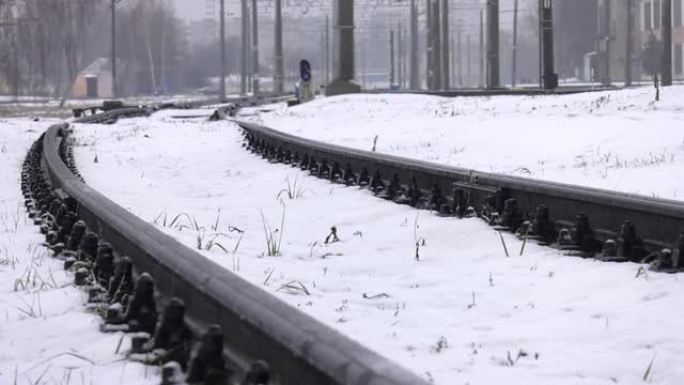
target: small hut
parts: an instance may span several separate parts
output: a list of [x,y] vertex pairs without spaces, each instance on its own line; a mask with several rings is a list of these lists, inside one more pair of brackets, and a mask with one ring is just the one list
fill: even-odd
[[112,87],[112,80],[111,63],[109,59],[105,58],[99,58],[94,61],[78,74],[73,86],[73,96],[76,98],[109,98],[113,96]]

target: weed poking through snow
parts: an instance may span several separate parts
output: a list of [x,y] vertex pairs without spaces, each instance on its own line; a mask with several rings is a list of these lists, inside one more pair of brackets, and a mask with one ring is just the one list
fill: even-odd
[[262,285],[265,286],[267,286],[275,270],[274,268],[268,268],[265,273],[267,274],[267,275]]
[[314,253],[314,249],[318,246],[318,242],[316,241],[313,242],[309,244],[310,250],[309,258],[313,258]]
[[290,181],[289,176],[286,180],[287,184],[285,188],[281,189],[276,198],[278,200],[283,201],[283,197],[292,200],[298,199],[303,197],[305,193],[308,189],[304,187],[302,183],[298,179],[298,175],[296,175],[293,182]]
[[20,296],[19,298],[22,302],[23,306],[16,306],[14,307],[27,317],[32,318],[38,318],[43,316],[42,306],[40,296],[40,292],[38,291],[32,294],[32,299],[30,304]]
[[284,205],[283,208],[280,229],[272,227],[264,215],[263,211],[260,212],[261,214],[262,223],[264,232],[267,249],[266,250],[266,255],[271,256],[280,256],[281,254],[280,248],[284,231],[284,226],[285,216],[286,210]]
[[368,295],[367,293],[362,293],[362,298],[371,300],[385,298],[391,298],[389,297],[391,296],[386,293],[380,293],[372,295]]
[[205,226],[200,226],[196,218],[187,213],[182,212],[170,219],[166,211],[161,211],[153,221],[153,225],[171,228],[181,231],[187,229],[195,232],[196,249],[201,250],[210,251],[215,248],[222,250],[225,254],[232,254],[233,262],[233,271],[239,271],[239,259],[235,259],[245,231],[233,226],[228,226],[228,232],[232,233],[235,232],[239,234],[236,243],[231,252],[223,243],[218,240],[222,238],[229,238],[228,234],[220,231],[220,225],[221,211],[219,207],[214,224],[209,227],[209,231]]
[[526,244],[528,240],[530,231],[532,225],[529,221],[525,221],[521,227],[524,227],[524,230],[520,231],[522,232],[523,242],[520,251],[519,256],[523,256]]
[[498,232],[500,236],[501,241],[506,257],[509,257],[509,253],[503,236],[501,231],[498,231]]
[[414,231],[415,253],[415,260],[418,261],[420,260],[420,248],[426,246],[426,240],[423,238],[418,236],[418,232],[419,224],[418,225],[419,214],[417,214],[414,223]]
[[334,243],[339,242],[340,241],[337,234],[337,230],[335,226],[332,226],[330,229],[330,233],[325,239],[325,244]]
[[[516,365],[520,358],[524,358],[529,356],[529,354],[525,351],[521,349],[519,349],[515,359],[513,359],[510,351],[507,351],[507,355],[506,359],[499,362],[500,366],[512,367]],[[539,352],[534,354],[534,360],[538,360],[539,356]]]
[[235,246],[232,251],[232,256],[233,270],[235,271],[239,271],[240,269],[240,259],[238,254],[237,253],[245,232],[245,231],[239,229],[234,227],[231,227],[231,231],[235,231],[239,232],[239,236]]
[[467,309],[471,309],[476,306],[476,296],[474,292],[472,292],[472,302],[467,307]]
[[635,278],[639,278],[639,277],[643,276],[645,280],[648,280],[648,274],[646,270],[643,266],[640,266],[637,271]]
[[301,282],[297,280],[293,280],[283,285],[276,291],[284,291],[287,293],[295,295],[303,295],[310,296],[310,293],[306,286]]
[[657,355],[657,351],[655,351],[653,356],[649,364],[646,369],[642,379],[643,382],[651,382],[652,374],[652,370],[655,359]]

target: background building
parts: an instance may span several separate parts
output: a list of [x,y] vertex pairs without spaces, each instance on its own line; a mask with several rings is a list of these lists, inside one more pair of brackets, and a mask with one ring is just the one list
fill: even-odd
[[[662,0],[639,0],[640,39],[642,46],[646,46],[653,35],[658,41],[661,37],[662,27]],[[673,71],[674,79],[680,80],[684,80],[684,53],[683,49],[684,43],[684,30],[683,21],[684,17],[683,0],[672,0],[673,42]]]
[[110,60],[106,58],[98,58],[89,65],[82,71],[78,75],[73,85],[73,97],[78,98],[107,98],[112,97],[112,76]]
[[[593,69],[595,73],[593,80],[608,84],[615,82],[625,82],[630,74],[633,81],[651,79],[650,67],[660,68],[662,45],[661,37],[663,0],[599,0],[597,16],[596,60]],[[684,80],[684,30],[682,23],[684,16],[682,5],[683,0],[672,0],[673,41],[673,75],[675,80]],[[632,14],[632,21],[627,20]],[[649,44],[654,46],[649,50]]]

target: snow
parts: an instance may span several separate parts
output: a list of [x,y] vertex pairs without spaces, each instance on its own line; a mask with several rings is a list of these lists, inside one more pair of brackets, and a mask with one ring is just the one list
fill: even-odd
[[[20,187],[20,173],[23,160],[31,144],[54,121],[46,120],[37,123],[27,119],[0,119],[0,177],[4,182],[0,188],[0,384],[158,384],[159,376],[157,369],[127,362],[123,354],[130,348],[130,340],[119,333],[103,334],[99,332],[100,318],[85,309],[86,294],[74,287],[72,274],[63,271],[63,263],[48,256],[41,243],[45,241],[25,212]],[[121,342],[120,353],[114,353]]]
[[484,171],[576,184],[672,199],[684,199],[684,133],[681,128],[684,124],[684,85],[661,89],[661,101],[654,102],[655,91],[652,87],[561,96],[516,96],[444,98],[431,96],[403,95],[351,95],[320,99],[304,105],[289,108],[281,104],[272,112],[258,113],[249,119],[298,136],[371,151],[376,135],[378,152],[397,155]]
[[[374,198],[369,191],[333,184],[282,164],[272,164],[242,149],[242,134],[234,123],[191,118],[199,111],[162,111],[149,118],[123,120],[112,126],[76,125],[76,163],[87,183],[124,207],[193,248],[201,247],[200,253],[244,277],[255,285],[437,384],[605,384],[642,382],[650,362],[649,380],[656,384],[680,384],[684,379],[684,337],[678,331],[684,311],[683,283],[677,274],[638,274],[639,264],[612,264],[561,255],[558,251],[528,243],[520,256],[522,241],[510,234],[502,234],[511,256],[505,257],[499,234],[479,220],[446,218]],[[368,146],[377,133],[384,152],[403,142],[407,153],[420,155],[419,140],[411,135],[427,138],[436,155],[455,144],[444,139],[450,117],[433,117],[419,134],[411,126],[434,114],[437,105],[448,111],[470,101],[411,96],[360,96],[317,101],[306,106],[261,115],[261,119],[275,127],[360,147]],[[523,108],[513,98],[502,98],[503,108],[490,99],[477,102],[490,113],[464,112],[464,120],[483,123],[482,133],[463,134],[477,139],[481,149],[497,144],[493,141],[495,121],[488,114],[503,116],[510,124]],[[550,140],[542,149],[545,155],[529,154],[521,160],[551,157],[557,163],[584,147],[576,143],[553,151]],[[506,157],[469,152],[473,165],[487,162],[505,169]],[[268,256],[264,224],[272,230],[276,242],[282,237],[279,256]],[[499,152],[525,155],[526,141],[513,138]],[[546,113],[558,102],[556,97],[530,99]],[[337,227],[340,242],[325,244],[331,226]],[[330,126],[316,132],[308,119],[326,121]],[[658,119],[678,119],[676,112],[665,110]],[[548,124],[550,117],[536,116],[535,122]],[[327,117],[315,117],[315,111],[331,111]],[[415,259],[417,239],[420,244],[420,261]],[[578,136],[568,132],[560,134],[569,140]],[[398,138],[389,137],[393,127]]]

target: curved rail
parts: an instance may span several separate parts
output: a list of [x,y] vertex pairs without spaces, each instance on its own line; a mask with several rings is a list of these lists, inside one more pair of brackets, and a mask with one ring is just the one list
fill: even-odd
[[185,301],[189,318],[195,323],[220,325],[226,336],[226,347],[232,353],[246,360],[262,359],[266,361],[280,384],[300,385],[304,384],[365,385],[418,385],[427,383],[419,377],[261,290],[138,218],[82,182],[60,157],[60,152],[64,153],[63,143],[68,132],[61,124],[49,128],[42,139],[43,163],[47,171],[52,189],[58,189],[77,202],[77,214],[90,228],[122,254],[132,259],[138,272],[146,272],[153,276],[157,289],[166,297],[179,297]]
[[[675,251],[684,253],[682,232],[684,228],[684,203],[676,201],[579,186],[483,172],[344,147],[298,137],[269,128],[246,122],[237,122],[245,132],[249,148],[263,156],[288,163],[296,163],[304,169],[311,169],[311,164],[303,164],[302,159],[310,163],[313,158],[316,162],[316,173],[321,175],[323,166],[329,171],[324,177],[346,181],[345,170],[354,171],[355,183],[359,182],[359,172],[374,176],[366,181],[372,185],[374,179],[381,181],[385,193],[392,183],[399,184],[405,192],[417,186],[422,197],[429,202],[442,202],[446,207],[435,206],[429,207],[448,215],[455,215],[455,206],[464,204],[458,200],[465,196],[469,206],[483,207],[485,211],[498,212],[501,216],[514,215],[519,218],[518,225],[525,220],[534,221],[538,207],[544,204],[553,219],[563,227],[572,227],[581,212],[587,215],[599,238],[617,238],[624,235],[623,226],[628,219],[634,224],[649,249],[656,250],[676,244]],[[514,199],[513,209],[505,203]]]
[[[65,138],[68,133],[65,126],[51,126],[38,143],[43,157],[41,161],[53,190],[57,189],[60,195],[76,202],[77,215],[122,255],[127,255],[134,261],[137,271],[151,274],[159,291],[167,298],[178,297],[185,300],[188,316],[196,325],[219,324],[226,334],[226,349],[242,363],[260,359],[269,363],[278,384],[392,385],[427,384],[424,380],[255,287],[136,217],[82,182],[71,162],[67,165],[63,159],[68,150]],[[638,225],[648,244],[655,248],[673,244],[684,224],[684,207],[683,203],[603,190],[487,173],[337,146],[297,137],[254,124],[239,122],[251,149],[267,157],[296,165],[333,180],[348,183],[367,183],[377,193],[393,199],[394,194],[386,194],[398,186],[405,192],[412,190],[425,207],[437,210],[446,215],[458,215],[458,206],[468,205],[512,215],[508,202],[516,200],[519,220],[532,219],[538,206],[544,203],[558,223],[570,226],[579,212],[590,213],[592,224],[604,238],[613,237],[625,219],[630,219]],[[145,108],[130,108],[94,115],[76,121],[86,123],[106,122],[121,117],[148,115],[153,110]],[[447,196],[441,192],[453,192],[453,196]]]

